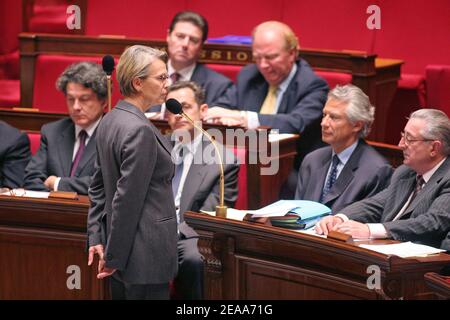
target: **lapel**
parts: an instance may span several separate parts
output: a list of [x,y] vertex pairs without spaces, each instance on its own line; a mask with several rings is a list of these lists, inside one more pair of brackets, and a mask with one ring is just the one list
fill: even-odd
[[197,63],[190,80],[195,82],[199,84],[201,86],[203,86],[206,78],[204,66],[198,63]]
[[[428,182],[424,185],[422,189],[415,198],[402,215],[402,216],[407,214],[413,211],[419,203],[429,203],[429,196],[434,194],[433,190],[438,187],[439,182],[441,181],[444,176],[449,170],[450,158],[447,158],[444,162],[432,176]],[[415,185],[415,174],[411,183],[412,184],[410,192],[409,191],[408,196],[411,194],[413,189]]]
[[363,140],[359,140],[357,145],[354,151],[351,155],[349,159],[343,168],[338,178],[328,194],[325,196],[324,203],[334,200],[341,195],[354,178],[354,172],[358,169],[359,165],[359,161],[363,151],[365,147],[365,143]]
[[250,98],[249,103],[244,104],[248,107],[248,111],[259,112],[263,104],[268,92],[269,87],[267,82],[262,77],[262,75],[258,75],[262,78],[258,81],[250,85],[246,93],[246,97],[247,96]]
[[70,124],[63,130],[57,140],[57,148],[56,148],[58,155],[60,161],[62,173],[61,175],[66,177],[70,176],[70,168],[71,170],[73,152],[75,141],[75,127],[72,121],[70,119]]
[[[321,159],[317,159],[318,165],[311,173],[310,184],[305,188],[312,189],[312,199],[316,199],[318,202],[320,199],[327,175],[327,172],[331,162],[332,151],[331,147],[327,147],[327,151],[325,155]],[[318,175],[315,173],[318,172]]]
[[134,114],[143,121],[149,124],[155,134],[156,137],[162,147],[170,154],[172,149],[170,143],[164,138],[160,132],[153,124],[150,120],[146,118],[144,113],[139,109],[135,106],[123,100],[120,100],[115,108],[128,112],[130,112]]
[[81,172],[84,168],[90,161],[95,155],[96,151],[96,144],[95,139],[97,130],[96,129],[90,138],[88,143],[85,148],[83,155],[80,161],[76,170],[76,173]]
[[189,169],[182,192],[180,202],[180,212],[184,212],[192,207],[192,203],[195,197],[195,195],[200,189],[200,187],[208,171],[206,165],[203,160],[202,153],[205,147],[210,143],[202,140],[202,146],[197,149],[193,159],[202,159],[202,164],[194,164],[194,160]]

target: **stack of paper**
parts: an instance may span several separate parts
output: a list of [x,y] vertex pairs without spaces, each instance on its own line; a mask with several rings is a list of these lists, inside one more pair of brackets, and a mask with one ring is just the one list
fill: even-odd
[[410,242],[404,242],[404,243],[381,245],[372,245],[362,244],[358,246],[384,254],[389,255],[396,255],[403,258],[412,257],[425,256],[442,252],[445,252],[445,250],[439,249],[429,246],[414,243]]

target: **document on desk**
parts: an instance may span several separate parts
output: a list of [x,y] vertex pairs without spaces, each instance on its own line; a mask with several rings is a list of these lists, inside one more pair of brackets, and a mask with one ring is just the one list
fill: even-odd
[[49,192],[33,191],[29,190],[25,190],[20,188],[21,189],[14,189],[1,193],[0,195],[4,195],[8,196],[19,197],[40,198],[46,199],[49,198]]
[[[251,213],[250,214],[254,212],[253,210],[239,210],[231,208],[227,208],[227,218],[230,219],[234,220],[243,221],[244,216],[249,213]],[[216,214],[215,211],[208,211],[202,210],[199,212],[204,213],[213,216],[217,215]]]
[[421,257],[439,253],[441,252],[445,252],[445,250],[440,249],[420,244],[416,244],[411,242],[402,242],[404,243],[392,244],[381,245],[377,245],[359,244],[360,247],[388,255],[396,255],[403,258],[414,257]]

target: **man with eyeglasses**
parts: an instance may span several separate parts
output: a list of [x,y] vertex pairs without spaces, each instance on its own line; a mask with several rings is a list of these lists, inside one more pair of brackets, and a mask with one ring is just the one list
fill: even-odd
[[334,230],[350,235],[354,238],[369,238],[373,239],[390,238],[401,241],[411,241],[448,249],[448,242],[443,241],[450,230],[450,162],[450,120],[444,112],[434,109],[421,109],[412,113],[401,135],[399,146],[403,150],[404,164],[395,170],[389,186],[375,196],[357,202],[343,209],[337,215],[327,217],[318,222],[315,228],[317,233],[327,235],[329,231]]
[[56,83],[57,88],[65,94],[69,117],[44,125],[41,130],[41,138],[39,150],[32,158],[25,171],[24,185],[25,189],[40,191],[70,191],[85,195],[87,194],[92,174],[93,176],[96,150],[95,145],[96,129],[107,106],[107,90],[106,75],[100,65],[90,62],[80,62],[70,66],[61,74]]

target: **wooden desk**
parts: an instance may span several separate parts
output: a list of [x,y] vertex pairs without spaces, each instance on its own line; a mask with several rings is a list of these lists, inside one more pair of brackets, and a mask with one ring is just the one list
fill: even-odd
[[[89,205],[87,197],[81,197],[77,200],[33,199],[29,198],[0,196],[0,299],[104,299],[106,295],[105,282],[96,279],[96,260],[94,267],[87,267],[86,234],[87,213]],[[67,284],[68,278],[75,273],[70,268],[79,268],[81,289],[68,289]]]
[[[196,213],[189,212],[185,214],[186,222],[200,234],[199,247],[205,258],[205,291],[206,299],[234,299],[239,300],[252,299],[422,299],[431,298],[432,294],[424,282],[424,273],[431,271],[438,272],[442,267],[450,263],[450,255],[444,254],[422,258],[403,259],[395,256],[388,256],[360,248],[350,243],[344,243],[274,227],[218,218]],[[369,266],[380,267],[381,285],[378,290],[367,288],[366,282],[373,272],[367,272]]]
[[[397,86],[397,81],[400,77],[401,66],[403,62],[399,60],[377,58],[376,54],[368,54],[364,52],[344,50],[340,51],[313,49],[303,49],[299,51],[300,57],[304,58],[315,69],[325,71],[347,73],[352,75],[352,83],[362,89],[369,97],[371,101],[377,108],[376,117],[369,139],[377,141],[384,142],[386,134],[385,129],[389,107]],[[32,107],[35,64],[37,56],[41,54],[90,56],[101,56],[107,54],[118,56],[129,46],[137,44],[145,45],[165,50],[167,43],[163,40],[157,40],[138,38],[130,38],[123,36],[94,36],[47,34],[21,33],[19,37],[20,45],[20,75],[21,107]],[[205,63],[234,65],[242,66],[253,62],[251,47],[246,45],[226,45],[205,43],[200,58],[200,62]]]

